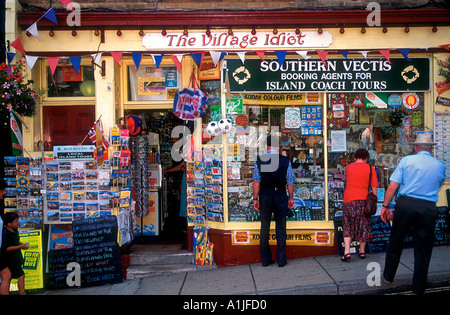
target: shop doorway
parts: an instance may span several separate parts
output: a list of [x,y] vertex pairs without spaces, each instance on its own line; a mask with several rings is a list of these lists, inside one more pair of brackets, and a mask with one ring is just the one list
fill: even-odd
[[95,105],[84,105],[82,106],[46,106],[43,110],[43,130],[45,150],[49,151],[53,150],[53,146],[64,145],[76,145],[81,143],[86,136],[95,121]]
[[[161,242],[177,242],[181,243],[182,247],[186,247],[187,235],[187,226],[186,215],[181,209],[180,205],[186,202],[182,197],[183,170],[175,168],[181,162],[173,161],[171,154],[171,149],[173,144],[178,139],[172,139],[171,133],[174,127],[186,123],[174,116],[171,110],[158,109],[152,110],[148,109],[146,110],[126,110],[125,115],[139,116],[141,124],[141,132],[135,136],[130,136],[130,146],[132,159],[142,159],[151,153],[158,153],[159,158],[158,163],[160,164],[163,171],[170,170],[172,171],[162,173],[162,187],[158,196],[158,200],[160,215],[160,230],[156,239]],[[139,146],[133,145],[136,137],[142,137],[151,134],[156,134],[158,141],[157,145],[146,146]],[[144,232],[143,239],[155,241],[154,237],[145,237],[151,235]],[[132,187],[132,189],[139,189],[139,187]]]

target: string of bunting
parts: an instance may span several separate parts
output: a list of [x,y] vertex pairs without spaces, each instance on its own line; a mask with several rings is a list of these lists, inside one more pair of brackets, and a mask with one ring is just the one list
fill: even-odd
[[[165,54],[153,54],[137,52],[114,51],[109,52],[119,66],[121,66],[121,59],[124,53],[131,54],[137,72],[143,56],[147,54],[151,56],[156,67],[159,68],[161,62]],[[37,24],[43,17],[58,25],[55,13],[54,8],[58,3],[62,3],[69,9],[73,10],[72,0],[59,0],[25,31],[40,40]],[[197,53],[186,53],[170,54],[171,57],[177,68],[179,73],[181,70],[181,63],[183,56],[187,54],[191,56],[198,67],[200,68],[206,52],[201,52]],[[9,45],[19,51],[23,54],[30,69],[32,69],[39,57],[26,54],[19,36]],[[216,51],[208,51],[215,66],[230,52]],[[389,62],[391,49],[379,49],[375,50],[355,51],[362,54],[366,60],[368,53],[375,51],[381,53]],[[81,56],[72,56],[68,57],[76,73],[78,73],[83,55]],[[46,57],[53,75],[60,59],[65,57]],[[326,59],[330,50],[312,50],[315,51],[325,66],[327,66]],[[280,66],[283,64],[288,51],[274,51]],[[312,51],[311,50],[294,51],[305,60],[309,59],[313,56],[307,54]],[[410,48],[399,48],[398,50],[406,60],[411,61],[408,56]],[[89,55],[93,58],[94,63],[98,64],[103,53],[108,52],[100,52]],[[7,61],[10,66],[16,54],[11,52],[7,52]],[[245,62],[245,55],[250,51],[236,52],[232,53],[236,53],[243,63]],[[267,51],[263,50],[256,50],[254,51],[264,62],[264,57]],[[343,55],[347,60],[349,51],[339,51],[333,51]],[[448,51],[450,44],[438,45]],[[428,49],[427,47],[422,49]]]
[[[136,72],[138,70],[143,56],[151,56],[158,69],[165,54],[156,54],[135,52],[119,51],[111,51],[109,52],[117,64],[121,67],[121,61],[123,54],[130,54],[134,63]],[[178,72],[181,72],[181,62],[184,55],[190,55],[198,67],[200,68],[204,58],[205,52],[199,53],[190,53],[170,54],[171,57],[177,68]],[[98,64],[102,55],[108,52],[99,52],[97,53],[88,55],[72,56],[68,57],[76,73],[78,74],[80,67],[82,57],[91,56],[96,64]],[[229,52],[208,51],[212,59],[215,67]],[[46,57],[53,75],[60,58],[68,58],[61,55],[61,57]],[[21,51],[24,55],[30,70],[40,57],[28,55],[23,51]],[[327,66],[326,59],[330,50],[317,50],[315,51],[325,66]],[[284,62],[288,51],[274,51],[281,66]],[[313,57],[307,54],[312,51],[304,50],[306,51],[294,51],[305,60],[307,60]],[[390,49],[376,50],[390,62]],[[410,49],[397,49],[407,61],[412,61],[408,56]],[[236,53],[244,64],[246,52],[236,52]],[[8,64],[11,63],[16,54],[8,51]],[[267,51],[254,51],[264,62],[264,56]],[[349,51],[334,51],[348,59],[348,55]],[[361,54],[367,60],[367,54],[374,51],[355,51]],[[447,47],[450,45],[439,45]]]

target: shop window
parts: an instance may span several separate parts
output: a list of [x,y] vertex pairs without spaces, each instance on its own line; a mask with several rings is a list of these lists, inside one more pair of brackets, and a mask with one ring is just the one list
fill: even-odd
[[166,66],[162,66],[158,67],[149,65],[141,65],[137,71],[134,65],[130,65],[127,67],[128,81],[128,101],[150,101],[173,100],[175,93],[179,91],[181,87],[181,76],[178,72],[176,67]]
[[424,130],[424,93],[409,93],[400,92],[396,93],[328,93],[327,119],[328,135],[328,168],[329,208],[331,216],[337,211],[341,210],[344,185],[344,169],[346,165],[353,162],[352,155],[358,148],[366,148],[370,154],[369,162],[376,167],[381,189],[379,196],[383,196],[383,190],[387,187],[389,175],[395,168],[402,157],[407,155],[414,154],[412,143],[415,139],[417,132]]
[[[324,180],[323,137],[322,133],[323,109],[318,93],[297,94],[303,105],[285,105],[288,98],[295,99],[288,95],[282,102],[283,95],[277,94],[242,94],[236,97],[243,98],[242,113],[228,115],[235,123],[235,128],[226,135],[227,147],[228,154],[225,159],[227,166],[228,194],[228,221],[233,222],[254,222],[260,220],[258,212],[253,209],[253,200],[252,195],[254,166],[258,155],[265,153],[265,140],[268,134],[277,135],[279,142],[279,152],[290,159],[295,174],[294,193],[294,208],[287,219],[289,221],[326,221]],[[269,102],[276,105],[264,105]],[[255,99],[262,100],[259,104]]]
[[50,68],[47,66],[47,77],[48,97],[95,97],[95,92],[94,71],[92,66],[81,66],[77,74],[73,67],[70,65],[61,65],[56,67],[54,74],[52,75]]

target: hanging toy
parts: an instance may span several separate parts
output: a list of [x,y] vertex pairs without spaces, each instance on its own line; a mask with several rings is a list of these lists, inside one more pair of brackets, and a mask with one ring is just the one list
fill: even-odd
[[221,134],[222,131],[220,127],[219,126],[219,122],[215,121],[210,121],[212,122],[209,122],[206,128],[206,130],[207,134],[211,137],[214,137],[220,134]]
[[232,121],[230,119],[226,118],[227,119],[221,119],[218,123],[220,130],[221,128],[222,133],[228,133],[232,128]]
[[142,128],[142,119],[137,116],[131,115],[127,115],[126,117],[128,124],[129,135],[137,135],[141,132]]

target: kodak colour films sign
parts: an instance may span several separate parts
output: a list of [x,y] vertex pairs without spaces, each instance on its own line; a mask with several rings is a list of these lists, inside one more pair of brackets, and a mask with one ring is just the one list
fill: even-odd
[[[334,230],[287,230],[287,245],[319,246],[334,246]],[[232,234],[232,245],[259,245],[260,235],[258,230],[235,230]],[[269,245],[276,245],[276,234],[274,230],[271,230],[269,234]]]
[[294,31],[288,32],[279,31],[276,35],[271,32],[263,32],[259,31],[254,35],[248,32],[241,32],[235,31],[231,36],[226,30],[224,32],[211,32],[210,36],[206,35],[205,32],[189,32],[187,36],[180,33],[168,33],[164,36],[160,33],[146,33],[143,37],[142,41],[143,45],[146,49],[177,49],[181,50],[186,49],[190,50],[194,49],[203,50],[251,50],[282,49],[286,50],[291,49],[312,48],[310,47],[320,48],[329,47],[332,42],[332,36],[327,30],[320,34],[315,31],[303,31],[298,34]]
[[244,63],[239,59],[227,59],[225,67],[228,74],[231,92],[244,92],[249,93],[276,92],[281,93],[304,92],[393,92],[404,91],[417,92],[430,90],[430,62],[428,58],[413,58],[409,61],[403,58],[380,59],[352,59],[327,59],[325,64],[320,60],[285,59],[282,65],[275,59],[246,59]]

